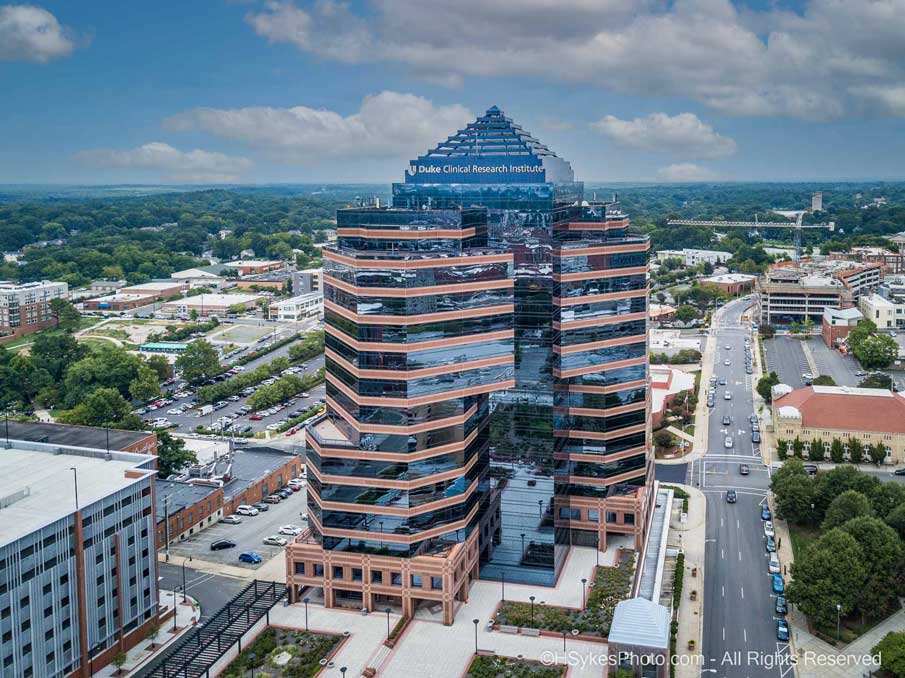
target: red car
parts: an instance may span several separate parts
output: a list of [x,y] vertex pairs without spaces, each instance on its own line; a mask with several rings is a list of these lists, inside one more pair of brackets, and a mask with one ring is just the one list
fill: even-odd
[[285,436],[288,437],[295,434],[297,432],[297,428],[293,427],[285,432]]
[[249,420],[255,421],[259,421],[263,419],[263,417],[259,414],[253,414],[249,416]]

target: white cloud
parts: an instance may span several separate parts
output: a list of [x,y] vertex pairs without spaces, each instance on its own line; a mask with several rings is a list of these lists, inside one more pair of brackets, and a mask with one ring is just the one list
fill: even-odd
[[678,183],[708,181],[713,180],[717,177],[711,170],[693,163],[675,163],[659,169],[657,175],[661,181]]
[[27,61],[44,63],[56,58],[67,56],[76,48],[71,32],[60,24],[54,15],[42,8],[31,5],[0,5],[0,61]]
[[[867,108],[889,114],[899,110],[883,105],[883,98],[905,79],[905,0],[809,0],[800,14],[773,10],[759,13],[737,8],[730,0],[525,0],[372,0],[367,11],[357,14],[346,4],[331,0],[321,0],[303,9],[289,0],[271,0],[259,11],[252,11],[245,18],[257,33],[272,42],[291,45],[324,58],[347,62],[384,62],[402,64],[418,76],[455,85],[472,76],[509,76],[572,80],[627,94],[688,97],[722,112],[745,115],[782,115],[813,119],[840,117]],[[853,88],[871,86],[880,96],[861,101]]]
[[732,156],[736,151],[736,144],[733,139],[720,135],[710,126],[691,113],[682,113],[672,116],[662,113],[653,113],[643,118],[625,120],[609,115],[592,124],[592,127],[618,145],[626,148],[679,154],[693,158],[718,158]]
[[365,97],[358,112],[345,116],[334,111],[299,106],[290,108],[256,107],[233,109],[196,108],[170,117],[164,123],[168,129],[178,131],[198,129],[223,138],[241,142],[281,159],[294,162],[317,162],[323,158],[352,157],[407,157],[420,154],[474,117],[461,105],[437,106],[427,99],[413,95],[385,91]]
[[147,170],[157,171],[163,180],[184,183],[234,183],[244,173],[253,168],[253,162],[246,158],[233,156],[197,149],[185,152],[177,149],[166,143],[160,142],[151,142],[135,148],[126,150],[102,149],[80,152],[76,158],[97,166],[113,168]]

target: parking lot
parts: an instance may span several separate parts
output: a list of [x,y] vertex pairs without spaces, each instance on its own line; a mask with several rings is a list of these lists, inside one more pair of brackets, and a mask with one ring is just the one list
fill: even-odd
[[[261,512],[256,516],[241,516],[243,523],[236,525],[217,523],[183,541],[169,547],[171,558],[181,559],[190,556],[195,559],[232,565],[257,570],[265,562],[283,553],[283,547],[264,545],[262,540],[271,535],[276,535],[282,525],[292,524],[303,528],[307,527],[307,522],[301,518],[307,515],[306,498],[307,486],[278,504],[270,505],[269,511]],[[263,560],[262,564],[254,565],[238,561],[239,554],[245,551],[254,551],[261,555]],[[236,543],[236,547],[217,551],[210,551],[210,543],[219,539],[228,539]],[[290,535],[280,535],[291,541]]]
[[[200,411],[196,409],[187,410],[183,415],[169,414],[169,410],[182,407],[189,407],[193,395],[177,399],[171,404],[142,416],[146,418],[163,417],[177,425],[173,430],[182,433],[191,433],[199,424],[209,428],[220,417],[234,414],[246,404],[247,398],[240,396],[238,400],[229,403],[224,407],[205,416],[199,416]],[[290,407],[256,421],[250,420],[248,415],[239,417],[235,425],[240,429],[250,425],[252,433],[266,430],[267,426],[288,417],[290,412],[298,410],[307,411],[316,401],[325,399],[325,386],[321,384],[311,389],[307,398],[297,397],[295,403]],[[301,374],[316,372],[324,363],[324,357],[322,354],[306,361],[307,367]],[[278,350],[256,362],[249,363],[246,367],[246,372],[260,365],[280,355]]]
[[[812,336],[805,341],[786,335],[778,335],[771,339],[763,340],[768,372],[775,371],[781,382],[796,388],[805,387],[805,380],[801,374],[830,375],[838,386],[858,386],[864,377],[857,374],[863,370],[852,355],[843,355],[840,351],[828,348],[820,336]],[[887,370],[883,372],[891,377],[898,391],[905,390],[905,373]],[[806,350],[810,352],[813,362],[813,368],[807,359]]]

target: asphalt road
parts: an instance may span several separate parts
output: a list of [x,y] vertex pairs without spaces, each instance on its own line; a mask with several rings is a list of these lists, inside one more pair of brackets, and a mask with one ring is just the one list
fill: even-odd
[[[185,582],[188,593],[197,600],[201,607],[201,623],[205,622],[224,606],[227,602],[248,584],[248,580],[209,573],[193,569],[188,563],[185,568]],[[170,590],[182,590],[183,580],[182,558],[175,558],[169,563],[158,563],[159,586],[163,589]]]
[[[787,642],[777,642],[774,613],[774,599],[771,589],[760,509],[765,500],[769,481],[769,470],[763,465],[757,449],[752,443],[748,417],[753,413],[752,376],[745,373],[743,338],[749,334],[739,320],[749,301],[741,300],[724,305],[717,315],[714,334],[717,345],[714,374],[728,379],[727,385],[716,387],[715,407],[710,409],[708,449],[703,459],[692,463],[689,469],[689,482],[703,490],[707,501],[703,643],[704,673],[722,678],[782,678],[792,673]],[[735,489],[739,499],[734,505],[726,502],[727,489]],[[742,476],[739,469],[743,462],[750,467],[750,475]],[[733,438],[733,447],[727,450],[723,444],[726,436]],[[722,426],[722,417],[727,414],[733,419],[730,426]],[[727,367],[722,363],[727,357],[732,363]],[[732,400],[723,399],[728,390]]]
[[[245,551],[254,551],[261,555],[264,562],[283,553],[283,547],[264,545],[262,540],[271,535],[276,535],[281,525],[292,524],[303,528],[308,525],[302,518],[302,514],[307,515],[306,496],[306,487],[278,504],[270,505],[270,509],[255,516],[240,516],[243,522],[237,525],[216,523],[183,541],[170,545],[169,550],[171,561],[180,562],[189,556],[206,561],[227,564],[254,570],[260,568],[263,564],[253,565],[238,561],[239,554]],[[210,551],[210,543],[219,539],[228,539],[236,543],[236,547],[218,551]],[[288,535],[280,535],[288,539],[292,538]]]

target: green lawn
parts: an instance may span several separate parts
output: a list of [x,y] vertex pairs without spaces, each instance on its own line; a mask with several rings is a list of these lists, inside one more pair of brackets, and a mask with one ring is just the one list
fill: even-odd
[[560,678],[565,675],[566,667],[562,666],[546,666],[541,663],[502,656],[486,656],[482,655],[474,657],[466,673],[466,678]]
[[[327,657],[341,639],[336,636],[280,629],[267,628],[259,635],[251,646],[246,648],[221,674],[225,678],[311,678],[319,674],[324,668],[318,661]],[[288,662],[280,661],[289,654]]]
[[790,537],[792,542],[793,555],[796,561],[807,546],[807,545],[819,538],[820,534],[819,530],[795,525],[789,524]]
[[576,629],[585,634],[604,637],[608,635],[615,606],[629,596],[634,573],[634,552],[624,552],[620,565],[613,567],[601,567],[597,568],[593,586],[588,587],[586,607],[582,610],[536,604],[527,603],[507,601],[499,607],[497,620],[499,624],[541,629],[554,632],[569,631]]

